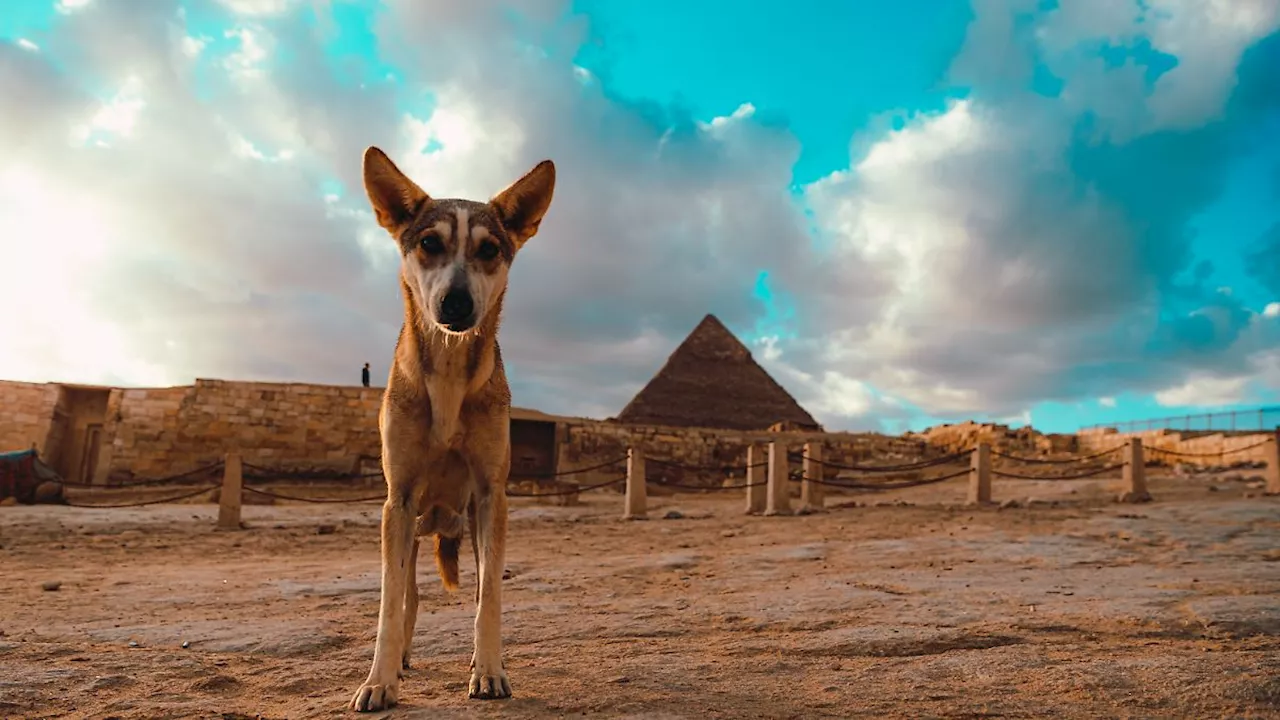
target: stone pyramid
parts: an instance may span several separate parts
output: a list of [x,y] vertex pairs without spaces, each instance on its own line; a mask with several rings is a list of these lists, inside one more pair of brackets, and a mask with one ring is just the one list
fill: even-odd
[[774,424],[785,421],[804,429],[821,430],[819,424],[753,358],[748,348],[713,315],[708,314],[670,356],[662,368],[619,414],[615,420],[623,423],[683,427],[699,427],[744,430],[766,430]]

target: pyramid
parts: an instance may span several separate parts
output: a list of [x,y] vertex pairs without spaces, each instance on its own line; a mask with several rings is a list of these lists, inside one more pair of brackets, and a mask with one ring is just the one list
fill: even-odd
[[670,356],[662,368],[616,417],[619,423],[745,430],[765,430],[780,422],[787,422],[805,429],[820,430],[820,426],[752,357],[750,352],[714,315],[708,314]]

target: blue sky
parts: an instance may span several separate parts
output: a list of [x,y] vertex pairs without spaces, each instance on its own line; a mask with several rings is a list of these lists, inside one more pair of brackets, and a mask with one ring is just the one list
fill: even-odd
[[[31,0],[0,9],[0,89],[25,109],[0,121],[0,177],[12,191],[0,207],[23,231],[0,247],[0,262],[55,267],[66,282],[17,321],[23,340],[0,354],[0,376],[138,385],[181,383],[197,376],[346,383],[366,360],[383,373],[399,321],[394,250],[370,218],[359,180],[359,152],[377,143],[433,194],[488,196],[545,156],[560,167],[557,198],[540,234],[518,258],[502,332],[517,404],[602,418],[618,411],[705,313],[714,312],[751,345],[763,365],[828,427],[899,430],[974,417],[1062,431],[1097,422],[1280,403],[1280,167],[1280,11],[1270,0],[1241,0],[1218,14],[1191,0],[916,0],[901,3],[771,2],[741,13],[740,4],[542,0],[518,4],[350,0],[161,0],[148,4]],[[18,285],[1,302],[18,305],[33,290]]]

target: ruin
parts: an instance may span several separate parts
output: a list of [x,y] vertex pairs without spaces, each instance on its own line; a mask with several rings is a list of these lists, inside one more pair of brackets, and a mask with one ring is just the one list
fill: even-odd
[[[672,353],[661,368],[614,419],[605,420],[551,415],[527,408],[512,408],[512,482],[537,482],[560,472],[568,483],[591,484],[617,475],[632,447],[649,457],[648,474],[670,473],[674,464],[703,469],[668,479],[714,485],[729,477],[744,477],[749,447],[778,440],[794,451],[809,442],[821,443],[821,455],[834,465],[918,460],[987,443],[996,450],[1024,455],[1095,452],[1137,436],[1155,448],[1192,453],[1177,460],[1186,465],[1212,465],[1223,460],[1215,454],[1250,448],[1238,461],[1268,463],[1267,448],[1256,445],[1267,433],[1149,431],[1128,436],[1105,428],[1066,435],[1044,435],[1032,429],[969,422],[935,427],[896,438],[879,433],[828,432],[752,358],[750,351],[714,315],[707,315]],[[377,421],[383,388],[198,379],[191,385],[157,388],[122,388],[75,384],[0,381],[0,453],[35,450],[41,460],[70,483],[106,486],[140,479],[163,478],[211,465],[234,451],[247,463],[284,472],[313,471],[367,475],[379,469],[380,444]],[[597,464],[598,470],[574,472]]]
[[[104,485],[183,473],[219,461],[229,452],[239,452],[247,463],[270,468],[363,473],[377,470],[380,451],[377,420],[382,388],[199,379],[190,385],[159,388],[113,388],[54,383],[0,381],[0,452],[33,449],[63,477],[73,482]],[[567,471],[625,457],[629,448],[638,447],[651,457],[702,467],[745,466],[748,445],[780,438],[797,448],[815,437],[828,445],[827,456],[837,462],[854,462],[871,457],[918,457],[924,445],[874,433],[814,432],[791,428],[746,430],[633,423],[551,415],[530,409],[512,408],[512,481]],[[617,473],[615,468],[576,474],[571,480],[588,484]],[[709,472],[696,479],[711,484],[724,479],[723,473]]]

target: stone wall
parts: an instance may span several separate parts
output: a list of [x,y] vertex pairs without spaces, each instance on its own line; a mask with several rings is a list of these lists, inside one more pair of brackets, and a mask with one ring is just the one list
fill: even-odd
[[[0,452],[27,450],[34,446],[43,456],[51,439],[50,434],[53,429],[54,410],[58,402],[59,388],[53,385],[5,381],[0,383],[0,435]],[[55,436],[52,441],[55,445],[60,442],[61,437]]]
[[[584,420],[565,422],[562,440],[560,467],[562,472],[624,457],[629,447],[640,448],[649,460],[646,465],[647,478],[708,485],[718,484],[728,478],[745,478],[747,447],[753,443],[783,442],[791,453],[799,455],[807,441],[823,442],[823,461],[838,465],[861,463],[883,465],[901,464],[941,454],[919,442],[870,433],[819,433],[799,431],[777,433],[732,431],[704,428],[677,428]],[[584,474],[576,480],[581,484],[600,482],[618,474],[611,468]],[[837,468],[827,468],[827,477],[838,477],[842,472]],[[792,466],[799,467],[799,462],[793,459]]]
[[194,390],[190,386],[173,388],[127,389],[121,391],[114,418],[110,418],[111,452],[108,474],[110,480],[162,477],[187,471],[217,459],[213,457],[202,457],[186,448],[180,441],[183,431],[182,409]]
[[931,427],[920,433],[909,433],[908,436],[915,437],[947,452],[960,452],[974,447],[979,443],[987,443],[996,451],[1027,456],[1049,455],[1075,453],[1079,447],[1076,436],[1071,434],[1043,434],[1029,427],[1014,429],[1002,424],[978,423],[967,421],[962,423],[948,424]]
[[232,450],[240,450],[246,463],[277,469],[302,470],[325,469],[351,472],[362,459],[379,455],[377,420],[382,390],[373,388],[274,383],[236,382],[200,379],[193,386],[161,389],[131,389],[123,391],[119,429],[114,439],[111,478],[156,477],[183,472],[216,461]]
[[[102,449],[94,482],[103,483],[172,476],[218,461],[230,450],[239,449],[247,463],[277,469],[350,471],[381,454],[376,420],[383,390],[375,388],[200,380],[188,387],[107,389],[105,414],[97,412],[103,423]],[[782,438],[791,453],[800,454],[806,441],[824,441],[824,459],[835,464],[892,464],[938,455],[921,441],[872,434],[787,432],[767,433],[631,425],[577,418],[548,418],[558,424],[559,464],[561,471],[626,457],[627,447],[638,446],[654,461],[648,464],[650,476],[709,485],[745,475],[747,445]],[[17,412],[4,413],[1,426],[17,449],[48,440],[58,399],[65,394],[59,385],[8,384],[1,386]],[[610,467],[565,478],[585,485],[614,477],[625,470],[624,461]],[[685,470],[655,461],[664,460],[694,469]],[[831,468],[827,475],[838,476],[838,469]]]
[[[190,386],[152,389],[88,388],[92,401],[77,400],[87,389],[52,384],[0,382],[0,450],[21,450],[35,444],[44,457],[76,442],[62,442],[59,436],[82,431],[86,422],[102,422],[101,448],[93,478],[94,483],[172,476],[220,460],[229,450],[238,449],[249,464],[285,470],[370,470],[381,450],[376,422],[383,390],[376,388],[201,380]],[[792,454],[799,454],[808,440],[822,441],[825,461],[838,465],[890,465],[911,462],[971,447],[981,439],[1000,450],[1030,455],[1088,452],[1117,446],[1130,436],[1104,430],[1071,435],[1042,435],[1030,429],[1011,430],[1001,425],[959,423],[897,438],[871,433],[752,432],[632,425],[608,421],[544,416],[556,422],[560,472],[623,458],[632,445],[645,451],[649,477],[708,485],[745,476],[747,445],[781,439]],[[1205,433],[1187,436],[1162,430],[1136,434],[1151,446],[1211,456],[1178,458],[1189,464],[1223,464],[1214,453],[1255,444],[1265,435]],[[625,468],[624,461],[610,467],[565,478],[586,485],[617,477]],[[1230,459],[1260,461],[1265,450],[1259,448]],[[827,477],[848,475],[829,466]],[[690,469],[683,469],[659,462],[664,460]],[[92,404],[92,412],[78,406]]]
[[1146,451],[1144,461],[1167,466],[1181,464],[1202,467],[1227,466],[1239,463],[1266,463],[1268,458],[1266,446],[1257,446],[1274,434],[1267,432],[1240,432],[1230,433],[1197,431],[1181,432],[1164,429],[1149,430],[1129,433],[1120,433],[1111,428],[1100,428],[1083,431],[1078,435],[1081,452],[1097,452],[1122,445],[1132,438],[1140,438],[1145,448],[1158,448],[1186,455],[1173,455],[1156,451]]

